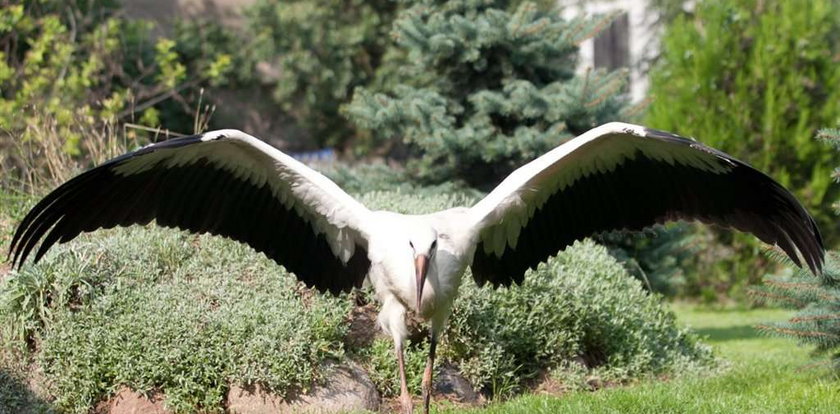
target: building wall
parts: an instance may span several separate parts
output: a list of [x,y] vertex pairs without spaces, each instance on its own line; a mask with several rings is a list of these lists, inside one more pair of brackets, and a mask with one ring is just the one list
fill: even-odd
[[[564,18],[572,18],[584,15],[606,14],[618,11],[628,13],[628,43],[630,79],[629,92],[633,101],[637,102],[644,99],[648,88],[647,65],[658,52],[658,34],[654,24],[657,16],[648,8],[646,0],[559,0]],[[579,69],[583,70],[594,67],[594,39],[588,39],[581,44]]]

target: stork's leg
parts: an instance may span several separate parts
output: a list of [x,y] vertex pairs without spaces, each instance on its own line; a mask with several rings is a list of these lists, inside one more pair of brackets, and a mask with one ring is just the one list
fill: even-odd
[[383,295],[382,302],[382,307],[378,317],[380,325],[386,333],[392,336],[394,341],[396,357],[398,362],[400,381],[400,402],[404,413],[412,413],[413,409],[411,397],[408,390],[406,378],[403,349],[403,345],[407,336],[407,328],[405,322],[405,309],[399,301],[395,297],[388,295]]
[[432,384],[434,361],[437,342],[437,336],[433,329],[430,338],[430,345],[428,358],[422,381],[422,388],[423,400],[424,414],[428,414],[432,390]]
[[433,374],[436,349],[439,336],[448,318],[449,313],[448,312],[441,312],[431,318],[430,329],[430,345],[428,358],[422,381],[422,389],[424,413],[428,414],[433,388]]
[[399,369],[400,383],[400,388],[401,392],[400,397],[400,401],[402,408],[403,414],[411,414],[413,411],[413,405],[411,396],[408,390],[405,369],[403,351],[401,342],[396,342],[395,345]]

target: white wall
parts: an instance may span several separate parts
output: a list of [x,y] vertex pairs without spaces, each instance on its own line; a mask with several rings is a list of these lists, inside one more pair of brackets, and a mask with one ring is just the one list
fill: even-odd
[[[605,14],[617,11],[623,11],[628,13],[630,36],[629,40],[630,60],[630,92],[632,100],[636,102],[644,99],[648,86],[648,78],[643,74],[647,71],[644,66],[658,51],[658,34],[652,27],[657,15],[650,11],[646,0],[558,0],[558,4],[562,7],[562,15],[566,18],[571,18],[583,15]],[[593,39],[588,39],[581,44],[579,70],[584,70],[593,66]]]

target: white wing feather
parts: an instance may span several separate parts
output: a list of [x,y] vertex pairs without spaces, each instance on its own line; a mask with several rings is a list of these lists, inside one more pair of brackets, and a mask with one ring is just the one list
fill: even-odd
[[670,164],[678,163],[714,173],[722,173],[727,171],[713,155],[698,151],[674,151],[675,147],[665,147],[644,139],[648,133],[645,127],[626,123],[614,122],[597,127],[561,145],[514,171],[489,194],[470,209],[470,215],[478,231],[486,253],[493,253],[500,258],[508,246],[515,248],[519,234],[537,209],[541,207],[549,197],[573,184],[576,180],[597,172],[613,171],[626,160],[634,158],[639,151],[649,158],[664,161]]
[[202,135],[201,144],[179,149],[175,157],[165,149],[125,163],[115,168],[117,174],[129,175],[158,166],[174,166],[187,164],[203,158],[219,168],[225,169],[258,186],[269,183],[276,197],[286,208],[293,209],[309,223],[316,234],[324,234],[334,254],[345,263],[353,256],[357,240],[366,243],[367,232],[364,222],[370,211],[326,177],[288,155],[257,138],[238,130],[227,129],[208,132]]

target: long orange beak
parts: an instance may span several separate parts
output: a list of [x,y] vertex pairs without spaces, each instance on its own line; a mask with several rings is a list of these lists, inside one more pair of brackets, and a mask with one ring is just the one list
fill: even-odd
[[416,309],[419,313],[422,299],[422,293],[426,278],[427,267],[428,261],[428,256],[423,255],[419,255],[415,257],[415,262],[416,280],[417,286],[416,290],[417,296],[417,302]]

